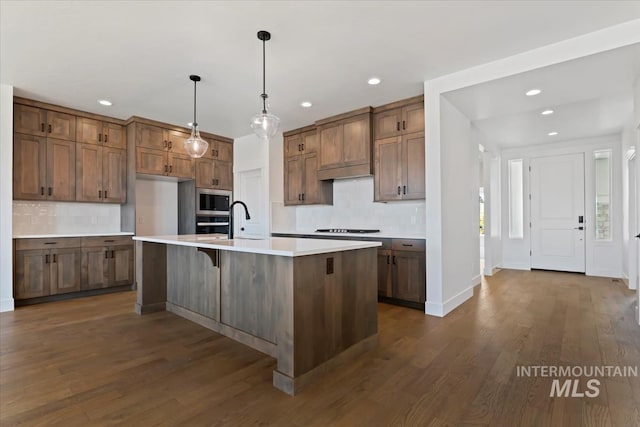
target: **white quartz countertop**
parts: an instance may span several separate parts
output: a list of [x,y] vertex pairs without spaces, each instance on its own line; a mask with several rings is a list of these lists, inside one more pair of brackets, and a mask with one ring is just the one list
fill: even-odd
[[347,237],[374,238],[386,238],[413,239],[426,239],[426,236],[413,233],[387,232],[383,230],[381,232],[371,233],[331,233],[310,231],[288,230],[280,230],[278,231],[272,231],[272,234],[285,234],[294,235],[315,236],[313,235],[322,236],[334,236],[338,238],[342,236]]
[[204,235],[179,235],[157,236],[134,236],[134,240],[148,242],[226,250],[230,251],[254,253],[292,257],[377,247],[382,245],[378,242],[352,241],[319,239],[273,237],[261,239],[238,238],[231,240],[219,235]]
[[83,237],[89,237],[112,236],[132,236],[135,234],[131,232],[104,232],[102,233],[65,233],[43,234],[29,234],[13,235],[13,239],[43,238],[60,238]]

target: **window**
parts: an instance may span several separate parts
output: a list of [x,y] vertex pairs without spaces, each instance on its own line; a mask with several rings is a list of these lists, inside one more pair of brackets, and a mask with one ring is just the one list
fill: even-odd
[[509,210],[509,238],[523,238],[523,225],[524,221],[523,214],[523,160],[521,159],[508,160],[508,170]]
[[611,149],[610,150],[594,152],[595,172],[595,239],[604,241],[611,240],[611,154]]

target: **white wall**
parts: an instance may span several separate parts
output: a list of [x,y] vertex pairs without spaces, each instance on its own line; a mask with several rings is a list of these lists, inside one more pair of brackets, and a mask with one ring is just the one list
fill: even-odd
[[[502,268],[530,269],[530,228],[524,226],[524,239],[510,239],[508,235],[508,203],[507,167],[509,159],[523,159],[524,172],[524,224],[528,225],[530,218],[530,202],[527,196],[530,192],[530,186],[528,168],[531,158],[576,153],[584,153],[585,163],[586,275],[622,278],[622,188],[621,135],[614,135],[606,137],[589,138],[528,147],[515,148],[502,151],[503,167],[502,173],[503,201],[502,216],[505,220],[502,227],[503,257]],[[608,242],[595,240],[594,216],[595,198],[595,179],[593,151],[612,149],[612,240]]]
[[178,186],[177,182],[158,180],[136,179],[136,199],[135,203],[136,215],[136,234],[141,236],[150,235],[173,235],[178,234],[178,217],[177,198]]
[[427,150],[426,178],[427,184],[426,207],[428,214],[426,223],[427,241],[427,294],[426,313],[438,316],[445,315],[473,295],[473,281],[479,237],[477,226],[478,198],[478,146],[472,142],[470,121],[445,98],[439,95],[435,99],[430,87],[425,84],[425,105],[426,127],[437,135],[436,139],[426,138]]
[[12,186],[13,180],[12,176],[13,142],[12,138],[13,120],[13,86],[0,83],[0,312],[14,310],[13,288],[12,229]]
[[74,233],[120,232],[120,205],[114,204],[88,203],[33,201],[13,201],[13,235],[20,235]]

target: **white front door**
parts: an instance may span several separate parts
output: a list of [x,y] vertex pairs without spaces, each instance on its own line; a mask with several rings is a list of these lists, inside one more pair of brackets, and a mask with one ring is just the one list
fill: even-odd
[[584,215],[585,208],[584,155],[580,153],[567,155],[535,158],[531,159],[531,268],[538,269],[578,272],[585,273],[585,235],[586,219]]

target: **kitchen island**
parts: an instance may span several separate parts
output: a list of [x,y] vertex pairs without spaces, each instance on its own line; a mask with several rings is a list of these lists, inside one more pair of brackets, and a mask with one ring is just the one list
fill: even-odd
[[337,365],[357,357],[377,344],[377,247],[381,243],[290,238],[244,239],[229,240],[219,235],[178,235],[166,236],[136,237],[136,270],[137,300],[135,311],[140,314],[166,310],[185,318],[276,358],[277,364],[273,374],[273,386],[292,395]]

